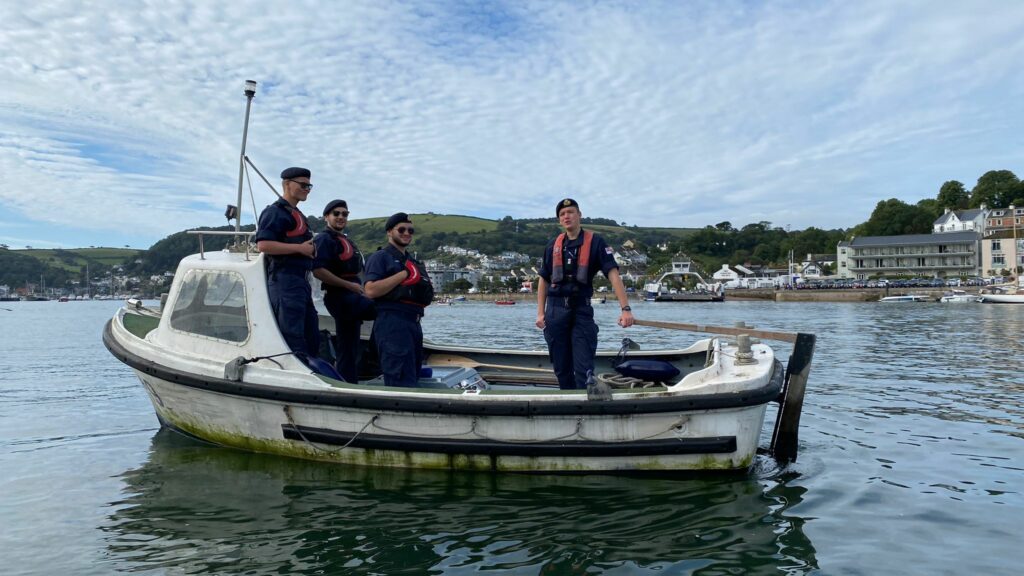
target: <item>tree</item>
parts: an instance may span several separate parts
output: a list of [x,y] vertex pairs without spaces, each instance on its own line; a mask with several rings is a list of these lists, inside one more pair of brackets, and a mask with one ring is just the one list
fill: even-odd
[[927,212],[931,216],[932,223],[942,215],[944,211],[944,209],[936,199],[923,199],[917,202],[917,206]]
[[930,232],[935,219],[929,210],[920,206],[910,205],[894,198],[878,202],[868,221],[854,228],[854,234],[858,236],[881,236],[911,234],[922,234]]
[[988,171],[980,177],[970,196],[970,206],[977,209],[983,202],[989,208],[1007,208],[1020,191],[1021,182],[1010,170]]
[[952,180],[944,183],[941,187],[936,199],[938,202],[940,209],[960,210],[965,209],[969,206],[970,198],[969,194],[962,183],[956,180]]

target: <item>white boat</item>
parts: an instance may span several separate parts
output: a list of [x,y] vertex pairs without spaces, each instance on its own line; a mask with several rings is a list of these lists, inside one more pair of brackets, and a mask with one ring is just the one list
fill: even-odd
[[[209,442],[254,451],[359,465],[523,471],[564,471],[743,470],[752,465],[769,403],[786,396],[797,377],[800,401],[789,407],[798,422],[803,386],[813,352],[812,335],[785,372],[770,346],[756,343],[745,347],[719,338],[700,339],[687,349],[634,352],[626,350],[600,352],[592,390],[559,390],[546,352],[425,345],[430,375],[420,379],[418,388],[388,388],[379,377],[353,384],[340,381],[326,363],[311,368],[289,353],[270,310],[262,256],[221,252],[187,256],[179,266],[162,313],[133,304],[122,307],[104,329],[103,341],[113,355],[136,371],[162,425]],[[785,403],[781,403],[772,450],[778,459],[796,459],[796,434],[792,415],[783,419]]]
[[1024,304],[1024,294],[983,294],[980,301],[984,303],[1020,304]]
[[606,297],[602,296],[593,296],[595,297],[591,297],[590,301],[592,305],[601,304],[607,303],[606,302]]
[[906,302],[927,302],[932,300],[927,296],[922,295],[906,294],[907,295],[890,296],[881,298],[879,302],[893,303]]
[[[251,254],[246,232],[233,232],[200,232],[199,253],[181,259],[165,302],[155,311],[134,300],[116,312],[103,331],[103,342],[110,352],[139,376],[161,425],[211,443],[253,451],[348,464],[396,467],[544,472],[747,470],[755,460],[769,403],[778,403],[779,409],[768,452],[781,462],[796,460],[799,419],[815,341],[814,335],[661,323],[661,327],[733,335],[737,339],[703,338],[684,349],[637,351],[625,340],[622,349],[598,352],[587,390],[559,390],[546,351],[501,350],[478,347],[423,345],[427,364],[416,388],[386,387],[375,373],[355,384],[342,381],[327,362],[317,359],[302,361],[291,353],[279,331],[269,303],[263,255]],[[229,234],[239,239],[234,250],[203,252],[201,234]],[[750,342],[750,337],[782,339],[795,344],[786,369],[770,346]],[[321,317],[321,328],[335,324],[329,318]]]
[[1019,286],[1007,285],[1010,287],[1002,286],[995,286],[983,289],[979,295],[982,302],[993,304],[1024,304],[1024,290],[1021,290]]
[[966,291],[954,289],[950,291],[945,292],[939,301],[945,303],[975,303],[981,301],[978,295],[967,293]]

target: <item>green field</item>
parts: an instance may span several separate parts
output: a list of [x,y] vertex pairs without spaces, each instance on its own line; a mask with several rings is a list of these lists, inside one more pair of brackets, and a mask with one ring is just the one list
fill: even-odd
[[[417,231],[432,233],[441,231],[461,234],[485,231],[489,232],[497,229],[497,221],[466,216],[431,214],[410,214],[410,218]],[[350,224],[366,225],[380,229],[382,236],[386,217],[352,220]]]
[[98,247],[99,248],[53,249],[32,249],[18,250],[17,253],[35,258],[45,265],[76,272],[82,269],[89,263],[97,263],[109,266],[120,264],[130,257],[139,254],[141,250],[133,249]]

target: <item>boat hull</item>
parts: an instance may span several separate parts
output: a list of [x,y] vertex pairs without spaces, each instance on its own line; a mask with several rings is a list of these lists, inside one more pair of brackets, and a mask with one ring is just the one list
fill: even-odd
[[632,414],[579,416],[559,415],[545,417],[445,415],[403,411],[367,410],[292,403],[215,392],[185,386],[137,371],[161,424],[196,438],[223,446],[293,457],[355,465],[413,468],[479,470],[518,472],[594,472],[601,471],[746,470],[752,464],[768,404],[714,411],[657,413],[638,417]]
[[146,341],[135,341],[112,321],[104,332],[104,343],[115,356],[132,368],[144,386],[161,424],[213,444],[272,454],[355,465],[524,472],[610,472],[706,470],[741,471],[750,468],[758,448],[768,403],[779,397],[784,372],[777,360],[760,385],[740,392],[671,395],[663,392],[616,391],[613,401],[590,401],[584,391],[535,390],[536,396],[513,395],[484,398],[489,392],[470,393],[461,390],[387,389],[333,382],[311,374],[293,374],[293,379],[315,381],[290,384],[237,381],[168,367],[156,359],[145,357]]
[[1018,304],[1024,304],[1024,294],[980,294],[980,301],[984,303]]

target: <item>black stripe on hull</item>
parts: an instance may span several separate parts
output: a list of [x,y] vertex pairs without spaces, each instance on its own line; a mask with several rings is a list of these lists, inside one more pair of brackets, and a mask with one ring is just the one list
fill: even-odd
[[281,426],[284,438],[294,440],[307,440],[318,444],[348,446],[357,448],[458,455],[510,456],[533,457],[626,457],[672,455],[717,454],[733,453],[737,449],[735,436],[647,440],[620,443],[585,441],[564,441],[523,443],[488,440],[468,440],[441,438],[400,437],[366,434],[360,434],[353,440],[354,433],[286,424]]

